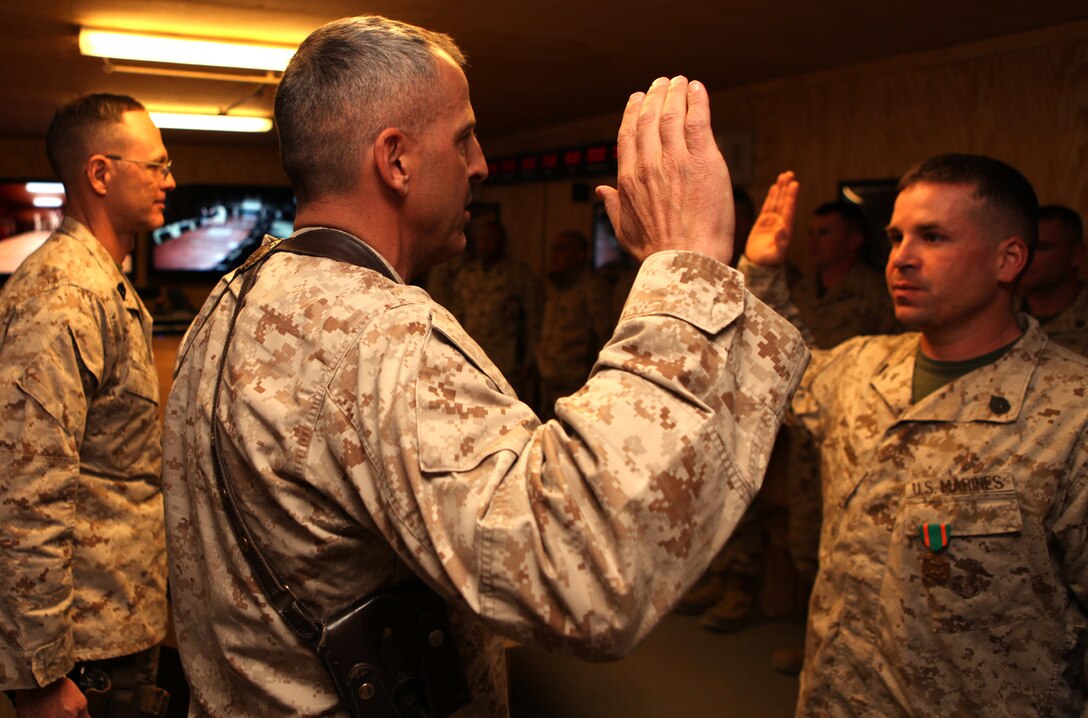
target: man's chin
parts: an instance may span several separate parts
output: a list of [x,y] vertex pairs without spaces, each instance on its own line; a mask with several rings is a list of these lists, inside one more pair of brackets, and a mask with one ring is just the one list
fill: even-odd
[[439,247],[429,259],[426,266],[423,271],[427,271],[447,262],[462,256],[467,246],[466,236],[462,233],[457,239]]
[[465,251],[467,246],[467,239],[465,234],[462,230],[450,243],[444,247],[445,252],[439,262],[444,262],[462,255]]
[[924,317],[912,307],[894,306],[895,319],[906,328],[915,331],[919,331],[923,329],[925,324]]

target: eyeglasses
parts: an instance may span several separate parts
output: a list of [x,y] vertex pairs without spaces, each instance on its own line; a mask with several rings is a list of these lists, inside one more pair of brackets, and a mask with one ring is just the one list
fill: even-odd
[[117,155],[105,154],[104,157],[114,160],[134,163],[158,170],[161,174],[162,178],[165,179],[171,174],[173,162],[170,160],[163,162],[147,161],[124,158]]

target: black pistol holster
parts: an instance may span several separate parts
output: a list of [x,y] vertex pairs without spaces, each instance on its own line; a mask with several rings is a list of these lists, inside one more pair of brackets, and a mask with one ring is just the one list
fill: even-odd
[[253,285],[260,266],[276,250],[326,257],[379,271],[393,280],[391,273],[366,245],[350,235],[336,230],[314,229],[261,247],[238,272],[243,280],[221,353],[213,397],[211,444],[215,477],[222,506],[239,546],[268,601],[290,628],[313,648],[325,666],[345,707],[357,718],[437,718],[448,715],[470,702],[471,695],[451,632],[444,600],[420,581],[412,581],[362,599],[346,609],[325,618],[318,618],[290,590],[265,558],[244,522],[228,478],[218,412],[220,390],[229,344],[246,294]]
[[317,651],[332,676],[343,701],[356,716],[396,716],[407,718],[448,715],[468,703],[470,696],[458,655],[449,629],[445,603],[432,591],[417,582],[377,594],[327,622],[323,639]]

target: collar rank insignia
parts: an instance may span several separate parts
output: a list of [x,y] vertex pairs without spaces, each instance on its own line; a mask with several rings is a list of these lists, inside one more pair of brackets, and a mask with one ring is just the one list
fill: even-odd
[[919,534],[926,547],[932,552],[937,553],[947,548],[952,535],[951,525],[944,523],[927,523],[925,524],[919,524]]

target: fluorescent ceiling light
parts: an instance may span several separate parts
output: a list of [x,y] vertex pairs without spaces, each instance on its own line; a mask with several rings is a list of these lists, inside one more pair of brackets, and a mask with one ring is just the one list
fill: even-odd
[[266,132],[272,129],[273,124],[271,119],[263,117],[228,115],[196,114],[149,111],[150,116],[154,124],[161,129],[181,129],[234,132]]
[[55,195],[63,195],[65,191],[62,183],[58,182],[28,182],[25,186],[26,191],[32,194]]
[[848,186],[841,189],[845,197],[851,202],[858,205],[864,205],[864,199]]
[[37,196],[32,198],[32,202],[33,206],[41,208],[53,208],[62,207],[64,204],[64,200],[62,197],[48,196]]
[[115,59],[275,71],[282,72],[297,48],[293,47],[253,44],[118,31],[97,30],[81,28],[79,38],[80,52],[85,55]]

